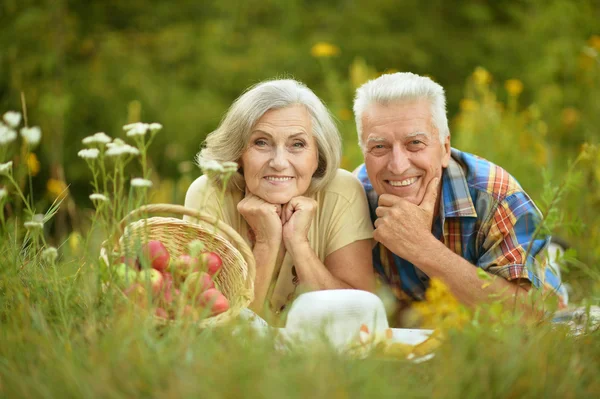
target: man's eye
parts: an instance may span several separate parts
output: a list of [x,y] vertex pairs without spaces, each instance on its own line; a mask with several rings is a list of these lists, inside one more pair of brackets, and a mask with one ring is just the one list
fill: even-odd
[[381,150],[385,148],[385,145],[383,144],[376,144],[378,145],[374,145],[371,149],[372,150]]
[[411,141],[412,146],[413,145],[417,145],[422,144],[422,141],[418,140],[415,140]]

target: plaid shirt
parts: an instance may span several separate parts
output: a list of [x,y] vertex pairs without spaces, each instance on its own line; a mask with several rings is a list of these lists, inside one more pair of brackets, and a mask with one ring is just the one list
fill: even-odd
[[[540,212],[515,179],[499,166],[474,155],[452,149],[452,154],[448,167],[443,171],[442,192],[439,215],[433,225],[432,233],[452,251],[476,266],[508,280],[520,278],[529,280],[534,286],[552,290],[559,295],[559,306],[564,304],[565,289],[560,280],[560,275],[547,262],[543,253],[550,239],[547,235],[533,241],[527,260],[524,259],[533,234],[540,219]],[[409,262],[397,256],[378,242],[373,251],[373,264],[378,273],[392,288],[400,300],[423,300],[429,277]],[[376,219],[375,210],[378,204],[378,196],[369,181],[364,163],[355,172],[366,192],[372,221]]]

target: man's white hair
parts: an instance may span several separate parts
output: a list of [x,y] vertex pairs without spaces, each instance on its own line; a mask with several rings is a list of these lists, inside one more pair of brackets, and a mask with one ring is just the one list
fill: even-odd
[[359,145],[364,149],[364,145],[362,137],[362,118],[365,111],[371,104],[387,105],[398,102],[411,102],[424,99],[430,102],[431,108],[432,124],[437,129],[441,144],[449,134],[449,130],[446,112],[446,100],[443,87],[429,78],[408,72],[401,72],[392,74],[386,74],[367,82],[357,89],[353,107],[357,129]]

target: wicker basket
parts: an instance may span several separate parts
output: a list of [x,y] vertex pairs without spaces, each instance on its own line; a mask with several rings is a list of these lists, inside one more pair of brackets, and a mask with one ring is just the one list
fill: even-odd
[[[230,309],[224,313],[198,321],[200,327],[206,327],[224,324],[237,316],[241,310],[249,305],[254,297],[255,262],[252,251],[235,230],[223,222],[201,212],[178,205],[162,204],[153,204],[138,208],[126,216],[120,223],[121,238],[112,247],[113,256],[117,257],[126,253],[130,253],[143,242],[150,240],[160,240],[166,247],[172,259],[188,252],[188,244],[194,240],[199,240],[204,243],[206,251],[216,252],[221,258],[223,262],[223,267],[215,279],[221,291],[227,298],[230,304]],[[180,218],[155,216],[144,218],[142,217],[164,213],[190,216],[207,224],[202,225],[185,221]],[[107,251],[110,246],[104,243],[101,256],[107,261]],[[168,322],[169,320],[157,317],[158,322]]]

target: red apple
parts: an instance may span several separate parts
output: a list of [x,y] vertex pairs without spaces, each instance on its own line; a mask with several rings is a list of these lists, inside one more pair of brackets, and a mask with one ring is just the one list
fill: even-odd
[[170,256],[168,251],[162,242],[155,240],[151,240],[143,246],[142,251],[143,255],[149,260],[152,268],[162,272],[166,270],[169,264]]
[[163,283],[164,281],[163,276],[158,270],[154,269],[145,269],[140,272],[139,278],[142,283],[150,286],[154,295],[158,295],[162,291],[163,287]]
[[197,303],[201,306],[209,308],[211,312],[211,315],[221,314],[229,309],[229,302],[225,296],[219,291],[213,288],[212,288],[202,292],[197,299]]
[[184,291],[188,298],[196,298],[200,294],[205,291],[211,288],[214,288],[214,283],[211,278],[207,273],[203,272],[192,272],[186,279],[184,283]]
[[205,252],[200,255],[201,261],[209,275],[214,276],[219,272],[222,267],[222,259],[217,253],[213,252]]

